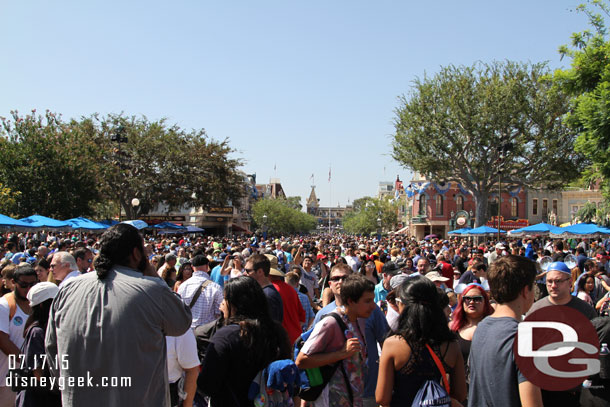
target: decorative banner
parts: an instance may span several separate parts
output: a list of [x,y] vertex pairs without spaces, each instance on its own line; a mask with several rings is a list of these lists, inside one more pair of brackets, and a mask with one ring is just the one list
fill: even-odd
[[470,195],[470,192],[464,189],[462,185],[458,183],[458,187],[461,193],[465,195]]
[[446,184],[446,188],[442,189],[438,184],[434,183],[433,184],[434,187],[439,194],[444,195],[451,187],[451,182],[447,182]]
[[428,183],[423,184],[423,187],[421,183],[419,183],[420,187],[417,191],[418,194],[423,194],[430,185],[430,182],[426,182]]

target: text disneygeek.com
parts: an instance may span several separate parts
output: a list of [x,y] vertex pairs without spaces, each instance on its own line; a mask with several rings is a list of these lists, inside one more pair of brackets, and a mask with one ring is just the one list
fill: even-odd
[[[43,376],[39,378],[33,377],[33,375],[14,377],[10,375],[6,377],[6,386],[31,387],[56,388],[60,390],[70,387],[131,387],[131,377],[115,376],[108,377],[104,376],[97,378],[94,382],[94,378],[88,370],[86,376],[48,377]],[[68,369],[68,359],[62,355],[61,359],[51,361],[47,359],[46,355],[42,355],[34,358],[34,369],[43,369],[50,363],[63,369]],[[22,369],[26,367],[24,355],[9,355],[9,370]]]

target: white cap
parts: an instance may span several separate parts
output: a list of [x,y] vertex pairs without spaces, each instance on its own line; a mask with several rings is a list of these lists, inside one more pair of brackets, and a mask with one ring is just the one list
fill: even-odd
[[28,304],[32,307],[38,305],[47,300],[55,298],[59,290],[59,288],[54,283],[48,282],[40,282],[31,287],[27,294],[27,299],[31,302]]
[[501,243],[497,243],[495,246],[496,249],[505,250],[506,248],[504,244],[500,242]]
[[449,279],[441,275],[439,272],[435,271],[432,271],[426,274],[425,273],[425,277],[434,282],[435,281],[440,281],[445,282],[443,281],[448,281]]

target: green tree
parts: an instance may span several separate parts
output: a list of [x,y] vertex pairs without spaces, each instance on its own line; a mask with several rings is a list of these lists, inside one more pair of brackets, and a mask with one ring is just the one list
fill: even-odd
[[585,157],[589,166],[583,174],[583,180],[590,185],[602,179],[602,189],[606,199],[610,199],[610,44],[604,17],[610,16],[610,7],[606,1],[592,1],[593,8],[588,5],[580,5],[577,10],[587,15],[592,29],[572,34],[571,46],[565,45],[560,47],[559,51],[563,57],[569,57],[572,61],[570,69],[556,70],[553,77],[556,87],[572,96],[571,109],[566,118],[566,122],[578,135],[574,148]]
[[97,163],[95,157],[99,150],[95,142],[77,129],[62,120],[60,116],[48,111],[42,116],[34,111],[30,114],[22,116],[16,111],[11,111],[11,118],[1,118],[0,141],[0,181],[8,189],[22,193],[16,203],[15,214],[20,217],[38,214],[64,219],[76,216],[86,216],[92,214],[92,204],[99,199]]
[[481,225],[488,219],[487,205],[489,194],[498,190],[498,171],[501,171],[501,182],[504,187],[555,188],[579,175],[578,158],[573,151],[575,136],[561,121],[568,110],[567,97],[543,78],[549,73],[545,65],[508,62],[479,63],[469,67],[444,67],[434,76],[415,80],[411,94],[401,97],[396,113],[392,156],[405,167],[438,181],[457,182],[473,195],[476,205],[476,225]]
[[397,204],[389,198],[379,199],[368,197],[365,197],[354,200],[353,205],[353,209],[345,214],[343,221],[344,230],[348,233],[353,234],[372,234],[377,233],[379,226],[378,219],[381,219],[381,229],[385,231],[394,230],[397,223]]
[[[239,199],[244,193],[243,177],[236,168],[241,164],[239,160],[231,157],[234,152],[228,140],[218,141],[209,138],[203,129],[187,132],[176,125],[170,126],[165,119],[150,121],[145,117],[126,117],[122,115],[111,115],[100,118],[97,114],[79,121],[79,128],[97,142],[102,153],[100,159],[101,174],[99,186],[104,199],[120,203],[128,218],[134,219],[161,205],[169,212],[184,207],[203,207],[228,204]],[[134,207],[131,203],[133,198],[138,198],[140,204]]]
[[17,212],[17,202],[21,195],[20,191],[11,191],[11,189],[5,186],[0,182],[0,214],[3,214],[7,216],[15,216]]
[[[317,221],[315,217],[293,208],[289,204],[286,199],[261,199],[254,203],[252,207],[252,214],[254,226],[262,231],[264,228],[270,235],[281,235],[299,233],[307,233],[316,228]],[[266,216],[266,221],[263,217]]]

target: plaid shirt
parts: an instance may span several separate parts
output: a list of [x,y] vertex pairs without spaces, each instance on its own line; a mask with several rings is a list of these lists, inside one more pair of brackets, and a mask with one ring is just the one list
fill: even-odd
[[[192,320],[191,329],[216,319],[221,315],[219,307],[223,299],[223,295],[222,288],[217,284],[211,281],[200,295],[196,302],[191,309],[192,315]],[[178,292],[185,304],[189,305],[196,293],[200,288],[203,282],[210,279],[209,275],[205,272],[201,271],[195,271],[192,276],[180,285]]]

